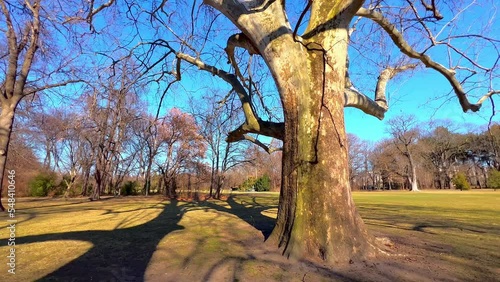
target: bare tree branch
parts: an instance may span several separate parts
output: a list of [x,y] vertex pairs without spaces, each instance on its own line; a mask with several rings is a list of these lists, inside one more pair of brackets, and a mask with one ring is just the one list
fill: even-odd
[[346,75],[346,88],[344,93],[345,97],[345,102],[344,107],[355,107],[370,115],[374,116],[382,120],[385,113],[389,108],[385,94],[388,81],[399,73],[408,70],[413,69],[418,65],[414,64],[409,64],[393,68],[389,67],[382,70],[378,78],[375,94],[375,100],[371,99],[353,87],[349,79],[348,75]]
[[257,48],[253,43],[246,35],[242,33],[238,33],[233,35],[229,37],[225,51],[228,57],[228,62],[232,65],[235,70],[236,74],[243,84],[245,81],[244,77],[243,77],[235,59],[234,51],[236,47],[241,47],[248,51],[250,55],[260,54]]
[[435,0],[431,0],[431,4],[428,4],[424,1],[426,0],[421,0],[422,5],[424,6],[427,11],[429,11],[433,12],[433,17],[438,20],[440,20],[444,18],[442,14],[440,13],[435,4]]
[[364,8],[360,8],[356,14],[356,15],[367,18],[372,20],[382,27],[388,34],[391,38],[395,45],[399,48],[401,52],[410,57],[421,61],[426,67],[434,69],[443,75],[448,81],[452,87],[464,112],[470,110],[474,112],[478,111],[480,109],[485,97],[497,94],[498,91],[491,91],[481,98],[474,104],[470,103],[464,90],[461,84],[456,77],[454,70],[446,68],[446,67],[434,61],[427,55],[418,52],[412,48],[404,38],[400,31],[380,13],[376,11]]
[[242,135],[240,139],[235,141],[240,141],[245,140],[249,141],[257,145],[263,149],[269,154],[272,154],[273,152],[280,151],[283,149],[267,145],[262,142],[256,138],[255,138],[252,136],[245,134],[243,135]]
[[259,119],[257,126],[250,126],[245,123],[241,125],[236,129],[228,133],[227,142],[234,142],[245,139],[242,137],[247,133],[253,133],[267,136],[282,140],[284,139],[284,123],[280,123],[265,121]]
[[284,124],[271,122],[261,120],[254,111],[252,106],[250,97],[243,86],[235,75],[219,69],[211,65],[206,64],[202,61],[187,54],[177,52],[176,57],[198,67],[201,70],[206,71],[221,78],[232,86],[234,90],[237,94],[242,104],[243,111],[245,115],[245,123],[237,129],[230,133],[228,139],[236,138],[240,138],[241,135],[247,133],[256,133],[276,138],[282,140],[284,132]]
[[35,93],[49,89],[65,86],[69,84],[75,83],[84,82],[84,81],[80,79],[75,79],[77,80],[69,80],[53,84],[48,84],[41,87],[31,87],[27,90],[29,91],[25,91],[24,96],[30,95]]
[[114,5],[115,0],[110,0],[95,9],[94,8],[94,0],[93,0],[91,1],[90,2],[90,11],[88,15],[86,20],[90,25],[92,23],[93,17],[104,9],[110,7],[113,3]]
[[344,107],[353,107],[358,109],[369,115],[376,117],[381,120],[384,118],[385,113],[388,109],[378,104],[373,100],[353,87],[349,88],[346,88],[344,92],[345,100]]

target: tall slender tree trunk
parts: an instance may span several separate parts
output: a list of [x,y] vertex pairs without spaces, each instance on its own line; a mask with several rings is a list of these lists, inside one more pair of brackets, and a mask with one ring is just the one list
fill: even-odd
[[415,164],[412,155],[410,154],[408,148],[407,151],[407,156],[409,161],[411,172],[411,178],[409,178],[410,186],[410,191],[414,192],[418,192],[419,191],[417,179],[416,165]]
[[89,182],[90,174],[90,166],[84,168],[83,183],[82,191],[81,196],[87,196]]
[[216,161],[212,160],[211,174],[210,183],[209,194],[209,198],[211,198],[213,197],[213,193],[215,180],[215,170],[216,170],[215,166],[215,162]]
[[149,191],[151,186],[151,172],[152,164],[152,159],[150,159],[151,161],[149,161],[146,172],[145,179],[145,183],[144,187],[145,191],[145,196],[147,196],[149,195]]
[[96,167],[95,176],[95,186],[92,192],[91,200],[99,200],[100,198],[101,192],[103,188],[103,185],[105,181],[105,177],[104,172],[103,172]]

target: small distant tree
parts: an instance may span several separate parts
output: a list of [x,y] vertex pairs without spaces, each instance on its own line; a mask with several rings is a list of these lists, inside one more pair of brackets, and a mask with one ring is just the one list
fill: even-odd
[[135,181],[126,181],[121,188],[121,195],[125,196],[132,195],[136,195],[140,187],[139,188],[140,184]]
[[254,186],[256,182],[256,178],[252,177],[249,177],[238,187],[240,191],[251,191]]
[[270,176],[266,174],[261,177],[257,179],[254,185],[255,191],[261,192],[270,190],[271,182]]
[[177,176],[182,172],[186,171],[196,166],[205,156],[206,147],[201,136],[199,135],[197,126],[194,119],[191,115],[185,113],[174,107],[162,120],[161,126],[159,129],[159,135],[162,142],[160,149],[160,156],[164,158],[164,162],[158,166],[162,175],[165,195],[170,198],[175,198],[177,185],[176,180]]
[[456,189],[464,190],[468,190],[470,189],[470,185],[464,173],[460,172],[452,179],[453,184],[455,185]]
[[393,138],[393,142],[396,147],[400,152],[407,160],[409,165],[409,170],[407,174],[407,179],[411,186],[411,191],[419,191],[417,180],[417,173],[416,164],[414,156],[414,146],[418,139],[419,133],[416,122],[416,117],[412,115],[406,116],[400,116],[393,118],[388,121],[389,128],[389,132]]
[[28,185],[30,189],[30,192],[31,196],[38,197],[44,197],[48,195],[49,191],[56,187],[56,178],[55,174],[51,173],[41,173],[34,177],[35,178],[30,181]]
[[237,166],[247,162],[244,153],[245,144],[235,143],[225,141],[227,135],[232,128],[242,119],[232,112],[233,108],[237,107],[234,100],[229,100],[225,99],[219,95],[215,94],[214,96],[205,96],[203,99],[207,102],[205,108],[198,103],[191,101],[191,111],[199,128],[199,133],[207,147],[207,159],[210,161],[211,169],[209,197],[220,198],[222,189],[226,181],[228,171]]

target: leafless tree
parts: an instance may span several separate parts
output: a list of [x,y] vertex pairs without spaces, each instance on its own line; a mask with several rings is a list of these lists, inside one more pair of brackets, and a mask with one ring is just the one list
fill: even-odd
[[139,152],[140,165],[143,171],[144,179],[144,187],[145,195],[148,196],[150,192],[153,169],[163,141],[160,135],[161,123],[162,121],[148,114],[144,114],[133,123],[133,131],[136,151]]
[[176,177],[182,172],[186,170],[190,167],[195,167],[198,162],[204,157],[206,149],[201,137],[198,132],[198,128],[193,117],[174,108],[163,118],[160,130],[160,137],[162,141],[161,150],[163,160],[159,166],[163,179],[165,196],[172,198],[177,197],[176,188],[177,188]]
[[388,132],[392,135],[394,144],[400,153],[407,159],[409,167],[407,174],[407,179],[411,186],[410,190],[415,192],[419,191],[418,184],[417,169],[417,165],[415,161],[415,155],[413,150],[418,140],[420,133],[417,128],[418,125],[415,116],[409,115],[411,116],[399,116],[389,120],[388,123],[389,127]]
[[423,146],[423,157],[432,164],[432,168],[438,188],[442,189],[447,188],[451,188],[452,186],[451,180],[454,175],[454,166],[456,162],[455,160],[462,150],[463,145],[461,139],[458,134],[453,133],[450,129],[452,127],[450,123],[436,126],[429,124],[432,131],[422,138],[419,145]]
[[372,164],[370,161],[371,151],[373,146],[370,145],[368,141],[360,139],[359,137],[353,134],[348,134],[349,154],[349,163],[350,171],[349,171],[351,186],[352,188],[359,187],[365,189],[372,184],[374,187],[374,174]]
[[[0,46],[2,46],[0,53],[0,72],[3,74],[0,83],[0,196],[2,189],[3,178],[12,128],[17,107],[23,98],[38,93],[80,81],[74,75],[71,66],[78,53],[78,49],[68,52],[62,48],[57,48],[56,33],[62,37],[67,34],[62,26],[56,27],[59,18],[56,13],[61,12],[61,7],[52,3],[43,3],[39,0],[9,1],[1,0],[0,5]],[[4,209],[0,202],[0,211]]]
[[229,143],[225,140],[229,131],[233,128],[239,119],[234,110],[238,107],[233,99],[225,99],[219,95],[215,94],[202,99],[207,102],[204,106],[200,106],[194,99],[191,103],[191,111],[200,129],[199,132],[207,146],[207,155],[210,161],[211,167],[211,180],[210,184],[209,197],[220,198],[222,189],[225,183],[226,175],[229,170],[247,161],[244,152],[245,149],[244,144]]
[[106,80],[98,81],[98,84],[93,88],[93,92],[88,95],[86,100],[87,104],[88,118],[92,126],[91,132],[87,133],[87,141],[92,149],[92,154],[94,158],[94,172],[95,186],[91,198],[97,200],[102,192],[119,192],[118,185],[131,167],[132,162],[135,157],[135,152],[124,150],[131,135],[130,125],[136,118],[134,105],[139,105],[135,91],[137,87],[133,69],[129,63],[124,61],[110,72],[105,72],[109,75]]

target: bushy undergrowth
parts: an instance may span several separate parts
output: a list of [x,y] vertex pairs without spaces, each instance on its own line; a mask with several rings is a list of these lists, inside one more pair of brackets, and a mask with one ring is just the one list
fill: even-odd
[[241,191],[256,191],[260,192],[265,191],[270,191],[271,181],[269,175],[265,175],[258,178],[251,177],[247,179],[240,185],[238,190]]
[[28,184],[29,189],[30,193],[30,196],[39,197],[43,197],[47,196],[50,192],[56,189],[56,174],[52,173],[41,172],[32,179]]
[[500,171],[498,171],[494,169],[493,169],[489,171],[487,186],[490,188],[496,189],[500,189]]
[[138,182],[134,181],[126,181],[121,188],[121,195],[126,196],[133,195],[137,195],[140,189],[140,185]]
[[468,182],[466,177],[464,173],[460,172],[452,179],[453,184],[455,185],[456,189],[464,190],[468,190],[470,189],[470,185]]
[[256,180],[254,187],[255,187],[255,191],[263,192],[264,191],[270,191],[271,182],[270,178],[267,174]]

